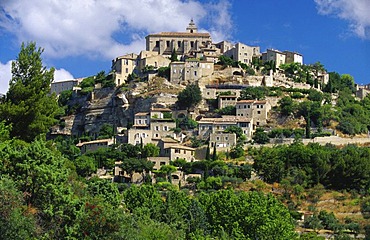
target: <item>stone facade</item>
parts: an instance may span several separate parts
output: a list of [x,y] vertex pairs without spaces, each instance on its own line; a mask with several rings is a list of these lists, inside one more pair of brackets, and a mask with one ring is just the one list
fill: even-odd
[[164,149],[164,155],[169,157],[170,159],[170,161],[174,161],[178,159],[184,159],[188,162],[192,162],[195,160],[194,155],[195,149],[181,145],[172,145]]
[[224,108],[228,106],[235,106],[235,105],[237,101],[237,96],[235,95],[219,95],[218,98],[218,108],[220,109]]
[[213,62],[201,61],[197,59],[188,59],[184,61],[186,62],[172,62],[170,65],[170,81],[178,84],[182,82],[194,82],[199,80],[200,78],[205,77],[212,75],[214,68],[214,64]]
[[286,58],[285,63],[301,63],[299,64],[303,65],[303,58],[302,54],[295,52],[287,51],[282,52],[286,55]]
[[268,117],[268,113],[271,109],[271,105],[266,101],[248,100],[241,100],[236,103],[236,115],[240,117],[245,117],[249,119],[253,119],[254,124],[257,126],[266,125]]
[[131,75],[137,65],[137,61],[138,55],[133,53],[122,56],[118,57],[113,60],[112,61],[112,68],[111,68],[114,73],[115,82],[117,86],[118,86],[127,82],[127,79],[130,73]]
[[263,53],[262,54],[262,61],[265,62],[269,61],[273,61],[276,63],[276,67],[279,68],[280,65],[286,63],[286,56],[283,52],[273,49],[267,49],[267,52]]
[[236,134],[234,133],[227,133],[221,132],[219,133],[214,133],[210,134],[210,147],[212,147],[216,146],[216,148],[227,148],[232,147],[236,145]]
[[77,86],[83,79],[71,79],[73,80],[60,81],[56,82],[52,82],[50,87],[50,93],[54,93],[57,95],[59,95],[61,92],[69,90],[73,90],[73,88]]
[[174,50],[178,55],[184,56],[192,51],[198,51],[202,48],[209,46],[212,42],[211,37],[209,33],[198,33],[197,28],[192,19],[185,32],[164,32],[153,34],[146,36],[146,51],[152,51],[157,52],[161,55],[170,56]]
[[240,61],[242,63],[249,64],[253,63],[252,62],[253,57],[260,56],[260,47],[256,46],[249,46],[242,43],[237,43],[230,49],[224,52],[224,55],[229,57],[236,61]]
[[248,118],[239,116],[229,116],[223,115],[222,117],[218,118],[203,118],[198,121],[198,135],[203,138],[207,138],[211,135],[209,134],[215,133],[222,132],[231,126],[236,126],[241,128],[248,139],[250,139],[252,135],[253,123],[253,119]]
[[138,57],[137,62],[138,63],[137,67],[137,71],[142,72],[146,66],[153,66],[155,70],[161,67],[168,67],[171,61],[168,58],[158,54],[158,52],[148,51],[141,51]]
[[97,150],[100,148],[106,148],[114,144],[114,140],[113,138],[111,139],[104,139],[92,141],[86,142],[82,142],[77,144],[76,146],[80,148],[82,154],[86,153],[87,152],[92,152]]

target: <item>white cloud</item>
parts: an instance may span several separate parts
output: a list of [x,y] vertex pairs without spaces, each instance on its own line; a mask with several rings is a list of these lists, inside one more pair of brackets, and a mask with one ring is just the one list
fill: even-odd
[[229,12],[230,4],[227,0],[220,0],[215,3],[203,4],[196,0],[114,0],[106,1],[84,0],[68,0],[60,1],[38,0],[28,1],[20,0],[6,1],[3,7],[4,14],[0,14],[0,27],[16,35],[19,41],[36,41],[38,45],[46,49],[44,53],[47,57],[59,58],[82,55],[92,57],[102,57],[106,59],[110,59],[128,52],[137,52],[145,48],[145,34],[162,31],[184,31],[191,18],[198,24],[203,23],[216,41],[231,36],[232,22]]
[[355,34],[361,38],[366,39],[370,39],[370,0],[315,0],[319,13],[325,15],[334,15],[342,19],[344,19],[350,22],[350,28]]
[[5,94],[8,90],[9,86],[9,82],[11,78],[11,69],[12,61],[8,61],[8,62],[4,64],[0,62],[0,93]]
[[66,70],[62,68],[60,69],[55,69],[54,76],[54,81],[58,82],[59,81],[74,79],[73,75],[69,72]]
[[[8,90],[9,86],[9,82],[11,79],[11,67],[13,59],[4,64],[0,62],[0,93],[5,94]],[[55,69],[54,76],[54,81],[59,81],[63,80],[74,79],[73,75],[66,70],[62,68],[60,69]]]

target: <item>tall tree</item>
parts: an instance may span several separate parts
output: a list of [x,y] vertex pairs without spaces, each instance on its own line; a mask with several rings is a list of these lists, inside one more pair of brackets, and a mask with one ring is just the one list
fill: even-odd
[[9,91],[7,92],[4,104],[0,104],[0,119],[5,120],[7,124],[12,124],[11,136],[19,138],[27,141],[31,141],[40,134],[48,132],[50,127],[58,121],[55,118],[60,111],[55,95],[49,95],[50,89],[50,84],[53,82],[54,68],[47,70],[42,64],[42,60],[41,55],[44,49],[36,48],[36,43],[32,42],[26,45],[23,43],[19,54],[17,58],[12,64],[12,78],[10,81]]
[[178,94],[178,99],[177,103],[180,107],[184,108],[188,108],[192,107],[196,105],[202,100],[201,91],[198,85],[199,84],[194,83],[186,86],[186,88]]

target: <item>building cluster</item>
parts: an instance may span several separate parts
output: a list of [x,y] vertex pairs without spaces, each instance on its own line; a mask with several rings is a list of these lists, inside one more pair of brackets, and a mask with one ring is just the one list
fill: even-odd
[[[199,127],[194,131],[189,131],[186,135],[209,141],[209,146],[218,150],[229,150],[237,144],[237,134],[225,130],[236,127],[241,129],[247,141],[252,139],[252,135],[256,127],[267,125],[269,112],[274,103],[268,100],[263,101],[253,100],[239,100],[241,90],[246,86],[239,85],[231,86],[225,90],[217,86],[205,86],[202,90],[202,99],[217,99],[217,108],[235,107],[235,115],[224,115],[217,117],[196,117],[196,114],[192,115],[185,111],[171,109],[165,104],[152,104],[149,110],[134,113],[132,127],[123,130],[113,139],[104,139],[76,144],[82,152],[93,151],[103,147],[109,147],[117,143],[126,143],[143,146],[150,143],[159,147],[160,153],[158,157],[154,157],[147,159],[153,162],[156,169],[177,159],[183,159],[188,162],[196,161],[196,149],[186,146],[183,141],[186,136],[181,132],[177,134],[175,118],[180,120],[184,117],[191,118],[197,121]],[[278,67],[282,64],[292,62],[303,63],[303,57],[298,53],[286,51],[282,52],[270,49],[261,54],[259,46],[249,46],[242,43],[233,44],[226,41],[213,43],[209,33],[200,33],[192,20],[186,28],[186,32],[164,32],[147,35],[146,40],[146,50],[137,54],[133,53],[115,58],[112,62],[112,72],[117,86],[125,84],[133,74],[138,76],[149,75],[162,67],[169,67],[170,75],[170,82],[177,84],[196,82],[201,79],[214,75],[214,65],[221,55],[227,56],[238,62],[250,65],[255,57],[265,61],[274,61]],[[62,91],[76,87],[79,82],[75,80],[64,82],[52,83],[52,90],[58,94]],[[127,173],[121,170],[118,162],[115,171],[115,178],[121,180],[127,178]],[[272,85],[272,76],[259,76],[266,86]],[[187,177],[180,172],[175,174],[179,180],[183,180]],[[137,179],[132,181],[140,181],[141,176],[137,176]],[[176,55],[178,59],[169,59]],[[157,105],[164,106],[158,109]],[[230,70],[232,76],[234,70]]]
[[[149,34],[146,38],[146,51],[141,51],[138,55],[134,53],[129,54],[115,58],[112,62],[112,72],[113,70],[116,85],[120,85],[126,82],[130,75],[134,74],[139,76],[144,73],[148,75],[147,70],[150,65],[151,70],[156,70],[162,67],[170,67],[170,81],[174,83],[196,81],[202,78],[210,76],[214,73],[214,63],[216,63],[221,55],[227,56],[238,62],[246,64],[251,64],[254,58],[258,58],[264,61],[275,61],[277,66],[287,63],[296,62],[303,64],[303,56],[299,53],[287,51],[281,52],[277,50],[269,49],[264,53],[260,53],[260,46],[249,46],[239,42],[235,44],[226,41],[222,41],[218,43],[213,43],[209,33],[203,33],[199,32],[192,19],[185,32],[164,32],[153,34]],[[177,61],[170,61],[170,58],[174,53],[177,57]]]

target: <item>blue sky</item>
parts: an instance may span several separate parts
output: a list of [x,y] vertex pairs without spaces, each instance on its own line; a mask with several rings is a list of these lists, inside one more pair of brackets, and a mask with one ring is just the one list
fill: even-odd
[[111,0],[105,1],[83,0],[67,0],[61,1],[39,0],[28,1],[24,0],[1,0],[0,5],[0,93],[5,93],[11,76],[10,71],[11,61],[16,58],[22,42],[36,41],[37,45],[44,48],[43,59],[45,65],[56,68],[55,80],[59,80],[82,77],[93,75],[102,70],[109,71],[112,59],[123,54],[134,52],[138,53],[145,48],[145,36],[150,33],[165,31],[183,31],[192,17],[200,30],[210,32],[214,42],[225,40],[260,46],[262,51],[271,48],[301,52],[304,57],[304,63],[308,64],[320,61],[328,71],[335,71],[341,74],[347,73],[354,76],[356,83],[365,84],[370,83],[370,0],[228,0],[192,0],[188,1],[176,0]]

